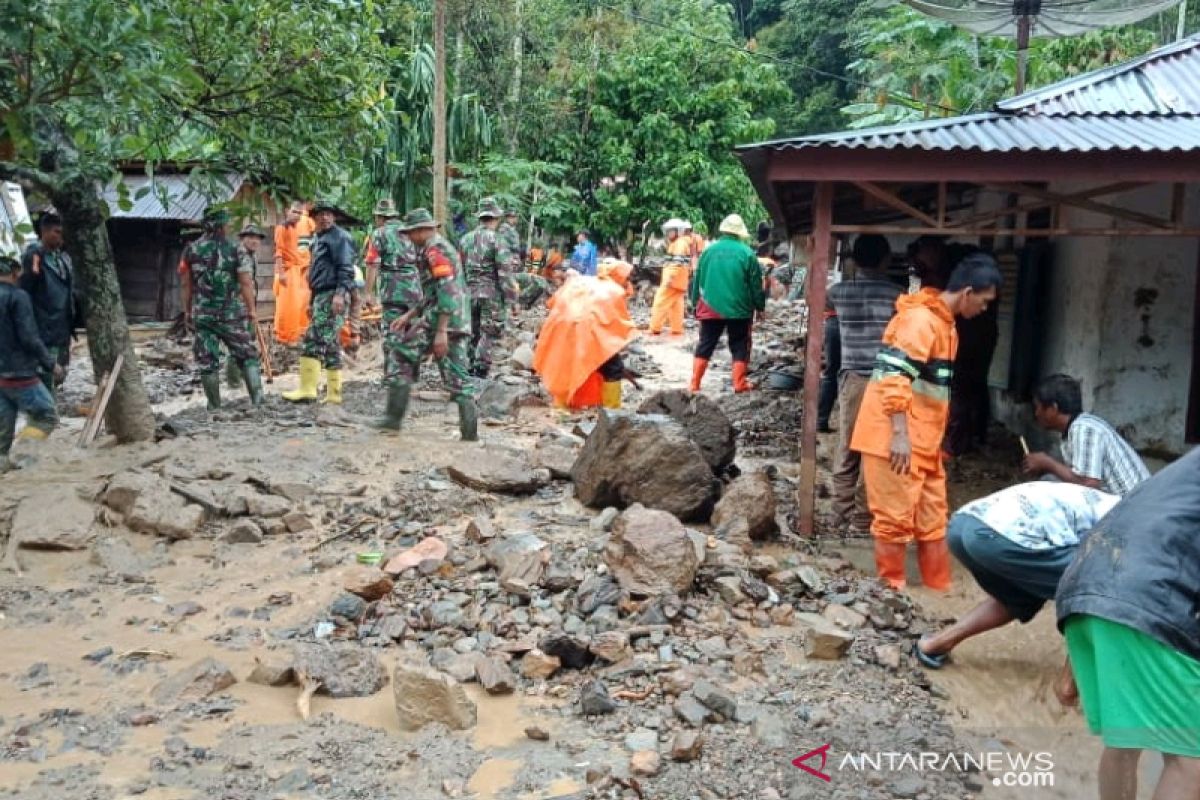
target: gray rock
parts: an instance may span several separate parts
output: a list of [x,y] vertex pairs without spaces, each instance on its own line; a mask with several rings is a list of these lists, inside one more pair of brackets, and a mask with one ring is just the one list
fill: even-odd
[[804,629],[805,639],[805,653],[810,658],[829,660],[837,660],[843,657],[855,639],[854,635],[839,628],[821,615],[810,613],[798,613],[795,618],[795,624]]
[[402,640],[407,630],[407,625],[404,618],[399,614],[391,614],[378,621],[375,628],[376,634],[385,640],[396,641]]
[[578,456],[579,447],[564,444],[558,439],[547,439],[543,438],[538,441],[532,453],[532,466],[547,470],[553,478],[561,480],[569,480],[571,476],[571,471]]
[[538,649],[545,654],[559,659],[562,667],[569,669],[581,669],[594,662],[594,655],[588,650],[588,641],[564,634],[552,634],[541,639],[538,643]]
[[348,593],[340,593],[330,605],[329,610],[330,615],[357,622],[366,612],[366,602],[358,596]]
[[692,440],[696,442],[711,468],[717,472],[732,463],[736,455],[736,435],[732,423],[717,403],[706,395],[694,394],[682,389],[659,392],[645,400],[638,409],[639,414],[666,414],[681,423]]
[[589,522],[590,529],[595,532],[606,532],[610,531],[620,513],[619,509],[610,506],[604,509]]
[[510,364],[521,369],[526,370],[532,369],[534,358],[534,350],[529,344],[521,344],[512,351],[509,360]]
[[549,741],[550,737],[549,732],[542,728],[537,726],[530,726],[525,728],[525,734],[527,738],[536,741]]
[[508,494],[531,494],[550,480],[546,470],[535,469],[523,460],[508,452],[485,448],[472,450],[445,468],[447,473],[456,483],[478,491]]
[[671,750],[671,758],[678,762],[691,762],[698,758],[702,752],[704,741],[703,736],[699,731],[679,730],[673,740]]
[[751,728],[752,734],[757,741],[767,747],[774,748],[783,748],[789,745],[790,739],[786,724],[780,715],[772,713],[759,713],[753,721]]
[[510,694],[515,690],[516,679],[507,663],[496,657],[486,658],[479,659],[476,663],[476,677],[487,693],[493,695]]
[[624,412],[607,412],[601,414],[599,423],[588,438],[572,470],[577,499],[586,505],[595,507],[614,506],[624,507],[636,503],[666,511],[685,521],[707,519],[717,498],[719,483],[700,449],[678,422],[662,415],[643,415]]
[[674,707],[675,714],[688,725],[695,728],[700,728],[711,718],[712,712],[702,704],[690,692],[680,696]]
[[631,656],[628,635],[622,631],[613,630],[600,633],[593,637],[589,646],[590,652],[595,656],[611,663],[618,663]]
[[593,679],[584,684],[581,690],[579,704],[581,714],[586,716],[603,715],[611,713],[618,707],[609,695],[606,685],[598,679]]
[[133,508],[141,493],[159,485],[162,480],[153,476],[137,472],[124,472],[114,476],[110,481],[104,492],[102,499],[105,505],[121,514],[128,514]]
[[830,604],[822,612],[822,616],[839,627],[849,630],[853,630],[863,627],[867,621],[865,616],[844,605]]
[[95,535],[94,520],[95,510],[92,504],[85,501],[72,491],[65,491],[61,485],[53,484],[32,489],[18,504],[11,525],[11,533],[17,546],[27,549],[65,551],[86,549]]
[[391,594],[394,588],[394,583],[388,575],[378,569],[364,566],[352,569],[343,580],[343,587],[345,591],[363,599],[368,602],[378,600]]
[[211,658],[206,658],[197,662],[159,683],[151,694],[158,705],[177,705],[205,698],[234,684],[237,680],[227,666]]
[[314,525],[309,517],[303,513],[298,511],[291,511],[283,515],[282,520],[289,533],[300,533],[312,530],[314,529]]
[[745,594],[741,591],[741,579],[736,576],[726,576],[715,579],[714,585],[723,601],[730,605],[737,605],[747,599]]
[[550,559],[551,552],[546,542],[530,532],[519,532],[494,540],[484,552],[484,556],[497,572],[500,581],[519,581],[528,587],[538,585],[544,570]]
[[444,628],[462,628],[466,626],[466,616],[456,603],[446,600],[441,600],[426,606],[422,611],[422,615],[427,624],[433,629]]
[[658,745],[658,737],[656,731],[645,728],[638,728],[626,735],[624,739],[624,747],[631,752],[656,749]]
[[126,517],[126,524],[130,529],[141,533],[163,536],[172,540],[189,539],[204,521],[204,511],[200,506],[186,504],[184,500],[160,483],[140,493]]
[[135,549],[131,543],[121,536],[106,536],[98,539],[93,545],[90,561],[108,573],[114,575],[127,582],[143,582],[150,571],[164,563],[165,559],[155,554],[144,554]]
[[248,515],[264,518],[280,518],[292,510],[294,504],[285,498],[274,495],[248,494],[246,498]]
[[598,608],[605,605],[616,605],[622,598],[623,594],[619,585],[608,575],[593,574],[588,575],[579,586],[575,598],[575,607],[581,614],[590,615]]
[[684,593],[691,588],[699,564],[690,538],[680,521],[667,512],[644,508],[638,503],[620,514],[605,550],[605,561],[615,578],[624,590],[635,596],[657,596],[669,593]]
[[715,526],[721,526],[737,518],[746,519],[749,538],[756,541],[766,539],[779,531],[776,519],[777,504],[773,486],[767,475],[762,472],[742,475],[726,487],[714,509],[711,522]]
[[434,660],[434,666],[444,671],[461,683],[468,683],[477,680],[477,669],[481,661],[487,659],[482,653],[473,651],[462,653],[456,653],[444,660]]
[[277,687],[291,685],[297,681],[292,663],[258,661],[247,679],[248,683]]
[[464,730],[473,727],[477,721],[477,709],[460,684],[451,676],[423,665],[401,663],[396,666],[393,676],[394,701],[401,729],[408,731],[416,731],[431,723],[440,723],[453,730]]
[[350,644],[321,644],[299,643],[293,647],[293,667],[298,674],[321,682],[320,692],[336,698],[372,696],[387,684],[387,674],[385,668],[372,651]]
[[537,390],[522,382],[515,384],[509,384],[499,380],[490,380],[485,383],[477,398],[480,415],[486,419],[509,420],[514,421],[518,419],[521,406],[531,405],[539,401]]
[[524,677],[532,679],[546,679],[550,677],[561,668],[562,664],[558,657],[545,654],[539,648],[528,651],[521,659],[521,672]]
[[696,699],[704,706],[730,720],[736,719],[737,713],[737,701],[729,692],[705,680],[700,680],[695,682],[691,690]]
[[633,754],[630,759],[629,768],[630,774],[650,777],[657,775],[661,768],[661,758],[657,750],[645,750]]
[[889,788],[892,797],[902,800],[908,800],[916,798],[924,793],[927,787],[924,779],[917,776],[904,776],[890,783]]
[[235,522],[222,537],[222,541],[233,544],[250,543],[254,544],[261,543],[263,539],[263,532],[256,523],[246,518]]

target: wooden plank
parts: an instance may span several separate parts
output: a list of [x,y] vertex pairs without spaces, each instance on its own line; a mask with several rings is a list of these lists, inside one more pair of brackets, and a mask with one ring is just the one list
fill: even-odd
[[105,413],[124,363],[124,353],[119,353],[111,371],[103,378],[97,388],[98,401],[94,403],[80,438],[79,446],[86,448],[93,442],[98,434]]
[[[996,209],[944,223],[945,227],[958,229],[993,221],[997,219],[1037,210],[1052,205],[1051,201],[1039,199],[1016,204],[1006,208]],[[1119,182],[1065,195],[1074,198],[1091,199],[1091,198],[1121,193],[1148,185],[1140,182]]]
[[1180,183],[1173,183],[1172,188],[1170,219],[1172,225],[1178,227],[1182,225],[1185,199],[1185,185]]
[[813,209],[814,217],[813,246],[807,278],[808,282],[807,290],[808,322],[806,338],[806,358],[800,450],[800,479],[797,489],[800,535],[811,538],[815,533],[817,419],[821,378],[825,307],[831,245],[833,184],[821,181],[815,188]]
[[988,187],[1022,194],[1059,204],[1072,206],[1085,210],[1157,228],[1171,229],[1172,222],[1150,215],[1072,195],[1066,195],[1022,183],[986,183]]
[[938,224],[937,220],[904,201],[896,195],[870,182],[862,181],[855,181],[854,185],[868,195],[877,199],[886,205],[928,225],[936,227]]

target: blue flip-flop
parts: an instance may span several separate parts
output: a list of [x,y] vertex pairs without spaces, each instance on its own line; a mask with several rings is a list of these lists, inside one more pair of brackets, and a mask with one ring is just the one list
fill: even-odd
[[921,650],[918,640],[914,641],[912,651],[914,656],[921,665],[929,669],[936,670],[942,669],[950,659],[950,653],[936,654],[928,654]]

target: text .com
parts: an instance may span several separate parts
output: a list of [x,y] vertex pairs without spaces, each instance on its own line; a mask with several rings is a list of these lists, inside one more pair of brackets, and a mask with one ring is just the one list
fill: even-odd
[[1054,762],[1051,752],[1015,752],[1001,751],[940,753],[936,752],[868,752],[845,753],[839,757],[830,751],[830,745],[826,744],[794,759],[792,765],[826,782],[832,782],[839,773],[888,772],[927,772],[984,773],[991,776],[992,785],[1013,788],[1041,788],[1054,786]]

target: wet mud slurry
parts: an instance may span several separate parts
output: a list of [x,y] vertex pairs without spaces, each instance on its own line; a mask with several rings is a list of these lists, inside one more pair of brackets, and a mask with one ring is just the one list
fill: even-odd
[[[588,420],[535,405],[522,407],[518,420],[484,423],[482,447],[459,443],[455,412],[428,377],[400,436],[380,437],[364,425],[382,406],[376,364],[367,353],[350,373],[345,408],[293,407],[272,396],[268,414],[250,413],[236,392],[214,423],[197,405],[199,396],[166,398],[159,410],[176,437],[145,445],[74,450],[71,419],[31,466],[0,481],[0,530],[14,546],[12,519],[23,501],[48,485],[96,506],[88,550],[48,551],[9,547],[0,580],[0,798],[107,800],[442,798],[545,800],[552,798],[807,798],[1091,798],[1098,747],[1075,712],[1059,710],[1051,688],[1064,652],[1049,607],[1029,626],[1014,625],[965,644],[940,674],[922,672],[900,655],[918,632],[969,608],[980,596],[965,572],[947,597],[913,586],[911,601],[882,591],[840,559],[870,575],[869,543],[828,538],[814,544],[784,536],[753,551],[778,566],[813,569],[823,588],[788,593],[798,612],[818,612],[840,593],[846,605],[897,610],[895,623],[866,622],[842,660],[822,661],[806,655],[805,635],[786,613],[765,621],[753,602],[728,603],[704,571],[664,637],[652,622],[632,645],[634,660],[557,673],[550,681],[519,678],[512,694],[489,695],[475,682],[464,685],[479,714],[474,728],[457,733],[437,724],[412,733],[401,729],[390,683],[365,697],[312,696],[308,721],[297,710],[298,685],[268,686],[247,681],[257,664],[285,657],[298,642],[358,647],[376,656],[390,677],[396,664],[464,654],[488,641],[481,623],[470,637],[448,638],[423,621],[439,602],[474,593],[492,631],[573,625],[573,606],[509,596],[480,559],[484,547],[464,534],[469,517],[482,514],[501,532],[528,529],[547,542],[573,582],[603,572],[595,512],[574,500],[569,482],[556,481],[522,497],[464,489],[446,478],[445,466],[502,448],[529,453],[542,436]],[[826,784],[793,768],[791,759],[825,742],[841,754],[855,750],[1047,750],[1053,754],[1055,787],[1017,790],[953,776],[847,776]],[[243,491],[259,506],[260,542],[225,542],[237,518],[211,517],[186,540],[129,531],[101,497],[110,478],[132,473],[206,492],[222,502]],[[407,573],[380,606],[409,627],[397,640],[385,641],[367,617],[322,627],[363,551],[399,552],[431,534],[444,538],[451,553],[437,571]],[[744,473],[773,463],[781,518],[792,504],[795,407],[799,397],[732,398],[726,355],[717,354],[704,386],[754,442],[737,461]],[[655,367],[641,392],[626,393],[631,406],[659,388],[684,386],[691,374],[693,331],[683,338],[640,341],[636,358]],[[199,697],[161,703],[155,696],[163,682],[208,657],[227,667],[238,682]],[[1013,477],[1010,454],[952,470],[955,503],[985,493]],[[583,717],[576,707],[583,683],[599,674],[620,699],[609,716]],[[737,710],[732,719],[682,702],[697,678],[711,680]],[[693,760],[671,758],[686,713],[702,717],[703,751]],[[658,775],[629,775],[630,753],[649,744],[662,755]],[[290,493],[287,509],[301,512],[312,529],[288,530],[266,506]],[[610,611],[614,630],[623,631],[647,608],[633,605]],[[662,662],[684,666],[645,674],[621,666]],[[128,549],[102,556],[99,542],[121,539]],[[536,727],[550,740],[532,740],[524,731]],[[760,592],[765,582],[745,580],[742,588]],[[287,389],[292,377],[282,376],[271,393]],[[344,535],[365,518],[363,532]],[[833,443],[821,437],[823,459]]]

